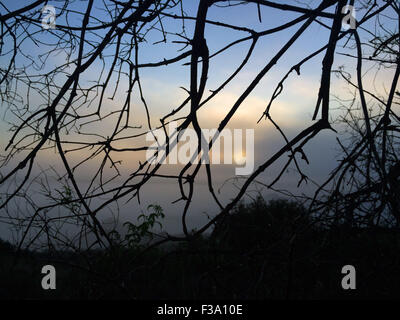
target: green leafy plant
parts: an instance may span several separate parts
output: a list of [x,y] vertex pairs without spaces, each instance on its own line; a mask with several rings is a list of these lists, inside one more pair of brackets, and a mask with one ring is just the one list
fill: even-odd
[[128,227],[128,231],[125,237],[128,247],[132,248],[136,248],[140,247],[143,239],[146,235],[152,240],[153,235],[150,231],[157,223],[162,229],[162,225],[159,220],[165,217],[163,210],[161,206],[152,204],[147,207],[147,210],[152,210],[148,215],[144,214],[139,215],[138,221],[142,220],[142,222],[137,225],[130,222],[125,222],[123,225]]

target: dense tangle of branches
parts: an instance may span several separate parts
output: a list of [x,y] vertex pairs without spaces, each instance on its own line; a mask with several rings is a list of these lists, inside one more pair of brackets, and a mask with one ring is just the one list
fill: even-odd
[[[338,166],[308,201],[310,212],[324,212],[323,217],[336,223],[344,219],[350,223],[379,224],[383,215],[400,223],[398,138],[400,128],[398,109],[399,101],[398,80],[400,72],[399,30],[388,29],[378,23],[381,16],[389,16],[400,22],[399,2],[393,0],[371,1],[321,0],[308,5],[260,0],[231,1],[217,0],[198,0],[196,16],[188,16],[185,11],[186,0],[143,0],[63,1],[57,9],[56,29],[42,29],[43,9],[48,0],[26,1],[26,6],[13,11],[8,9],[7,2],[0,4],[1,41],[0,46],[0,96],[2,108],[8,111],[10,127],[7,146],[2,150],[0,184],[4,189],[0,204],[2,221],[19,227],[23,231],[19,240],[20,247],[28,247],[44,235],[49,247],[56,243],[79,250],[85,241],[87,247],[113,248],[114,240],[98,219],[99,212],[122,199],[139,199],[141,188],[155,177],[173,180],[180,185],[180,194],[177,200],[185,203],[182,215],[183,237],[167,235],[156,244],[168,241],[189,240],[207,231],[239,202],[254,182],[272,189],[288,166],[294,164],[299,174],[299,184],[311,178],[302,172],[300,158],[307,160],[304,149],[322,130],[333,130],[331,111],[331,77],[337,75],[346,81],[355,96],[351,102],[342,101],[348,115],[335,120],[349,129],[351,138],[350,149],[344,144],[342,158]],[[178,121],[180,133],[190,127],[195,128],[200,142],[202,129],[196,113],[220,93],[249,63],[259,39],[293,30],[287,41],[258,72],[242,91],[218,127],[220,131],[226,127],[239,108],[259,83],[284,56],[299,38],[315,23],[330,31],[329,36],[316,52],[303,57],[299,52],[298,61],[279,82],[259,121],[270,121],[287,142],[272,156],[267,159],[246,178],[231,201],[223,205],[214,190],[212,168],[209,164],[188,162],[176,175],[160,173],[163,165],[141,162],[127,174],[121,171],[120,154],[144,153],[149,146],[142,142],[147,133],[155,129],[164,129],[172,121]],[[303,66],[319,55],[323,57],[320,86],[315,98],[314,123],[289,139],[271,115],[275,102],[285,87],[285,82],[292,73],[300,74]],[[156,122],[142,86],[142,73],[148,68],[162,68],[176,64],[184,64],[187,68],[188,85],[183,90],[186,96],[180,104],[173,106]],[[248,26],[234,25],[209,19],[208,14],[217,7],[244,6],[249,4],[256,6],[255,19],[262,21],[268,18],[262,12],[287,12],[297,16],[270,29],[257,31]],[[208,188],[220,210],[210,221],[193,232],[189,231],[186,222],[198,175],[203,166],[206,172]],[[213,59],[241,44],[248,45],[247,53],[237,67],[217,88],[207,93],[207,81],[214,76],[208,68]],[[29,193],[32,181],[38,178],[33,172],[39,155],[49,149],[55,149],[64,171],[41,171],[39,182],[50,202],[45,205],[36,203]],[[365,90],[363,84],[364,65],[366,61],[380,67],[395,70],[387,96]],[[209,51],[205,30],[210,25],[241,36],[213,53]],[[356,79],[352,79],[344,69],[333,70],[333,63],[339,47],[348,47],[357,69]],[[142,47],[151,45],[158,51],[169,43],[179,46],[174,55],[168,54],[161,60],[143,62],[140,55]],[[355,29],[342,30],[344,5],[353,5],[364,15],[358,15]],[[275,180],[268,182],[257,181],[258,176],[287,154],[282,170]],[[77,180],[76,171],[88,164],[97,166],[89,182],[83,185]],[[71,221],[78,225],[81,231],[72,239],[62,232],[62,223]],[[55,176],[65,183],[64,192],[58,192],[46,183],[46,177]],[[134,99],[140,100],[146,120],[138,125],[135,120]],[[13,201],[21,205],[23,200],[28,209],[23,214],[13,212]],[[68,214],[48,215],[56,207],[68,208]],[[123,103],[111,110],[106,104],[116,98]],[[50,61],[60,53],[63,61],[53,68]],[[103,134],[102,126],[113,123],[112,133]],[[73,163],[69,157],[76,153],[86,155]],[[29,48],[45,49],[36,55]],[[373,40],[364,43],[360,33]],[[74,9],[77,4],[86,9],[81,12]],[[86,236],[92,232],[96,237],[90,241]],[[101,74],[91,71],[94,66],[101,70]],[[360,106],[362,114],[357,115],[354,110]],[[158,36],[158,42],[148,44]],[[167,138],[166,151],[170,150]]]

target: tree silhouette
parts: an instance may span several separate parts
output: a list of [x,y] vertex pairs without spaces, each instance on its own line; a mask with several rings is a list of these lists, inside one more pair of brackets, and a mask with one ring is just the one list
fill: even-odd
[[[1,4],[0,93],[2,107],[8,111],[10,127],[7,146],[2,152],[0,184],[4,189],[1,199],[2,220],[20,230],[19,249],[29,247],[44,237],[46,247],[63,246],[78,251],[99,246],[112,252],[118,242],[97,217],[99,212],[123,200],[139,199],[142,188],[155,178],[167,179],[178,184],[181,190],[177,200],[184,203],[181,215],[183,236],[164,234],[152,247],[171,241],[192,241],[219,223],[237,205],[252,184],[264,185],[272,190],[290,165],[294,165],[299,175],[299,185],[312,179],[302,169],[308,161],[305,149],[324,130],[335,131],[332,125],[338,121],[351,135],[350,145],[344,145],[340,163],[312,197],[304,199],[309,206],[309,214],[317,212],[324,221],[379,224],[381,219],[395,218],[397,227],[400,223],[398,138],[400,133],[398,110],[399,101],[398,80],[400,72],[399,29],[393,30],[379,22],[385,16],[400,22],[400,11],[398,1],[369,1],[323,0],[314,5],[256,0],[231,1],[217,0],[198,0],[196,14],[192,17],[185,12],[185,0],[64,1],[56,8],[55,27],[49,26],[44,9],[48,0],[31,1],[24,7],[12,10],[7,2]],[[166,157],[174,146],[166,127],[175,120],[179,123],[176,135],[192,127],[196,132],[199,147],[203,139],[198,114],[199,110],[221,94],[224,88],[236,78],[249,62],[260,39],[290,33],[287,42],[279,48],[243,89],[219,125],[216,137],[229,124],[239,108],[260,82],[287,53],[307,30],[317,24],[330,32],[318,50],[305,56],[298,52],[297,61],[278,83],[259,121],[269,121],[284,139],[284,144],[243,180],[233,199],[224,205],[214,190],[212,166],[208,163],[189,161],[175,174],[161,173],[162,163],[141,162],[127,174],[120,159],[122,155],[130,157],[148,151],[150,147],[142,141],[146,135],[157,130],[164,130]],[[301,68],[318,55],[323,56],[313,124],[304,128],[290,139],[271,114],[274,104],[285,89],[285,81],[295,72],[301,77]],[[142,84],[144,71],[176,64],[187,65],[187,87],[182,87],[185,97],[180,103],[163,112],[156,125]],[[277,12],[287,13],[287,20],[271,28],[257,31],[251,27],[208,19],[209,12],[217,8],[252,5],[256,8],[254,19],[261,22]],[[188,230],[187,219],[201,168],[205,169],[209,191],[219,209],[217,214],[193,232]],[[207,91],[209,80],[216,76],[210,70],[210,62],[234,47],[247,44],[247,52],[234,70],[213,90]],[[365,62],[375,62],[375,70],[392,67],[394,75],[386,95],[367,90],[363,84]],[[344,79],[354,95],[353,101],[343,100],[342,106],[348,114],[340,119],[332,116],[332,78],[335,74]],[[242,35],[214,52],[210,52],[205,31],[209,25],[218,28],[227,34]],[[355,80],[343,68],[333,70],[335,56],[340,55],[339,48],[346,48],[357,70]],[[34,173],[40,155],[53,148],[62,167]],[[165,48],[165,58],[142,63],[140,51],[149,46],[162,53]],[[276,178],[269,182],[257,180],[260,174],[279,161],[284,162]],[[354,28],[342,29],[343,23],[348,15],[347,5],[354,6],[359,14]],[[140,100],[145,116],[144,123],[137,125],[132,99]],[[87,167],[94,168],[89,183],[79,183],[76,172]],[[39,185],[48,202],[39,204],[32,195],[33,181]],[[63,230],[64,224],[74,224],[81,230],[72,237]],[[62,187],[57,189],[46,180],[55,176]],[[49,214],[59,208],[67,208],[57,215]],[[15,206],[25,206],[26,210],[14,212]],[[103,128],[111,123],[113,129],[106,133]],[[63,60],[52,67],[57,55]],[[210,151],[216,140],[207,141]],[[357,106],[361,106],[361,114],[354,113]],[[107,104],[116,101],[111,109]]]

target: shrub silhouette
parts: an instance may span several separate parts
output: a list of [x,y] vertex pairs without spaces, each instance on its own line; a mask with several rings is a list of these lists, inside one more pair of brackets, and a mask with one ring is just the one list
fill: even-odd
[[265,202],[263,198],[259,197],[256,200],[248,204],[242,203],[235,207],[230,214],[216,224],[213,235],[219,243],[234,248],[245,250],[258,245],[267,245],[277,241],[290,238],[297,231],[305,227],[309,223],[305,208],[297,203],[281,199]]
[[[91,250],[87,252],[87,260],[92,262],[90,272],[73,268],[68,264],[85,265],[80,256],[70,252],[52,252],[59,260],[55,265],[57,270],[57,293],[44,292],[40,287],[40,269],[43,264],[52,264],[52,254],[45,253],[21,251],[21,262],[14,273],[9,273],[14,248],[8,243],[0,242],[0,261],[2,282],[8,289],[0,293],[0,297],[15,298],[52,298],[115,299],[122,298],[155,299],[260,299],[361,298],[381,298],[398,296],[400,261],[398,257],[400,238],[396,229],[383,228],[377,229],[360,228],[318,227],[302,205],[288,200],[274,200],[267,202],[258,197],[254,202],[238,204],[223,220],[219,220],[210,236],[194,238],[190,241],[178,242],[176,246],[148,250],[138,258],[140,248],[125,241],[116,251],[117,255],[110,255],[107,251]],[[344,291],[340,285],[342,276],[341,269],[346,264],[355,265],[357,272],[357,291]],[[152,211],[140,220],[148,227],[155,225],[163,216],[161,207],[151,207]]]

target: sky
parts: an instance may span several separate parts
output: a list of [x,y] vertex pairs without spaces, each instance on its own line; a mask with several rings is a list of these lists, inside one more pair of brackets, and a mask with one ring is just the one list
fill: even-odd
[[[232,129],[254,129],[255,145],[254,155],[256,167],[270,157],[285,144],[282,137],[268,120],[257,122],[262,115],[277,84],[291,67],[309,54],[325,45],[330,32],[320,24],[314,22],[260,82],[240,107],[228,126]],[[320,82],[323,53],[302,66],[300,76],[293,72],[287,79],[282,93],[272,106],[271,115],[286,133],[289,139],[311,124]],[[283,31],[260,39],[249,62],[232,82],[198,112],[200,126],[204,128],[216,128],[240,95],[259,72],[303,23],[299,23]],[[159,119],[181,103],[187,95],[183,87],[189,89],[190,67],[182,64],[191,61],[189,57],[180,62],[158,68],[146,68],[140,70],[143,91],[149,108],[153,126],[160,125]],[[180,216],[183,203],[171,204],[178,196],[178,185],[174,182],[167,182],[160,179],[153,179],[142,189],[140,205],[136,200],[120,203],[121,208],[120,221],[135,220],[136,216],[150,204],[156,202],[162,205],[166,213],[165,230],[174,233],[181,233]],[[300,15],[270,8],[262,8],[260,23],[256,5],[250,4],[230,7],[214,6],[209,9],[208,20],[249,27],[261,31],[286,23]],[[305,149],[311,165],[300,162],[304,170],[314,181],[322,182],[338,162],[338,152],[337,137],[342,138],[340,126],[334,126],[338,133],[322,131]],[[246,40],[212,59],[206,89],[207,95],[216,88],[239,66],[251,43]],[[153,44],[162,39],[160,32],[153,30],[146,35],[147,42],[140,45],[139,55],[141,63],[157,62],[176,56],[184,45],[174,43],[179,37],[169,33],[166,43]],[[203,170],[199,176],[194,199],[190,211],[190,226],[195,228],[201,225],[218,210],[207,190],[206,177]],[[215,187],[224,204],[236,194],[239,181],[229,180],[235,175],[234,165],[212,165]],[[205,36],[210,53],[214,53],[232,41],[247,36],[246,32],[228,30],[219,26],[206,25]],[[55,42],[57,29],[51,34],[37,26],[35,34],[39,44],[26,40],[21,48],[38,63],[38,56],[47,50],[46,42]],[[275,187],[299,194],[304,193],[310,195],[314,189],[313,183],[297,187],[299,176],[290,166],[288,172]],[[365,88],[373,88],[376,92],[384,93],[392,75],[393,70],[382,70],[378,75],[373,69],[365,73]],[[0,153],[5,154],[4,148],[11,135],[10,126],[18,121],[12,114],[8,105],[2,103],[0,110],[2,117],[0,129]],[[52,167],[60,174],[64,173],[59,155],[52,148],[39,153],[35,172]],[[339,104],[333,96],[338,95],[343,98],[351,97],[351,90],[344,82],[332,75],[332,87],[331,116],[333,120],[340,115],[340,111],[335,111]],[[121,180],[125,179],[143,159],[145,153],[116,155],[116,159],[121,160]],[[132,126],[146,126],[146,114],[136,88],[131,99],[133,109],[130,121]],[[104,115],[121,107],[124,102],[128,85],[126,79],[120,83],[114,100],[106,99],[102,111]],[[111,116],[102,121],[84,126],[86,133],[100,133],[104,138],[112,133],[116,119]],[[78,182],[86,187],[100,160],[94,159],[77,170]],[[67,58],[65,51],[61,50],[49,57],[41,70],[28,69],[33,73],[52,69],[66,62]],[[343,66],[353,75],[355,70],[354,59],[336,53],[333,69]],[[279,161],[259,176],[258,181],[267,184],[277,176],[284,162]],[[82,76],[82,84],[87,85],[102,72],[103,65],[98,60]],[[254,184],[249,190],[250,197],[260,191],[267,199],[283,196]],[[81,13],[86,10],[87,1],[76,1],[73,8],[77,13],[70,21],[82,21]],[[198,1],[184,1],[184,9],[188,16],[196,16]],[[47,102],[41,96],[31,94],[30,109],[35,110]],[[70,152],[67,159],[73,164],[79,163],[88,153],[82,152]],[[101,9],[101,1],[95,1],[96,19],[108,22],[109,18]],[[175,19],[165,19],[165,29],[176,33],[180,26]],[[130,147],[143,143],[143,139],[130,139],[119,143],[117,147]],[[160,171],[166,173],[177,173],[182,166],[176,165],[164,165]],[[187,20],[184,25],[188,38],[193,37],[194,27],[193,21]],[[20,1],[1,1],[10,11],[21,7]],[[114,206],[101,211],[103,221],[110,221],[110,212],[116,213]],[[320,1],[287,1],[294,5],[309,5],[314,8]],[[18,157],[0,170],[1,175],[6,173],[16,162]],[[111,96],[117,79],[113,76],[106,96]],[[18,56],[16,64],[20,66],[29,64],[26,57]],[[72,140],[81,136],[72,127],[67,138]],[[54,176],[50,184],[52,189],[62,188]],[[6,55],[0,57],[0,67],[4,67],[10,58]],[[336,52],[356,52],[350,45],[346,48],[338,48]],[[60,13],[62,2],[48,1]],[[65,24],[65,16],[61,15],[57,17],[56,24]],[[54,83],[62,84],[65,75],[53,79]],[[363,40],[369,42],[369,35],[360,31]],[[19,93],[24,96],[28,89],[21,86]],[[179,115],[187,115],[188,110],[186,106]],[[88,34],[88,39],[99,40],[96,36]],[[113,48],[105,50],[105,54],[113,54]],[[69,73],[74,68],[66,68],[64,72]],[[110,57],[106,62],[106,69],[111,61]],[[4,14],[4,8],[0,6],[0,12]],[[325,23],[330,23],[328,19],[321,19]],[[91,140],[99,137],[84,137]],[[362,16],[363,10],[356,14]],[[368,70],[367,62],[364,70]]]

